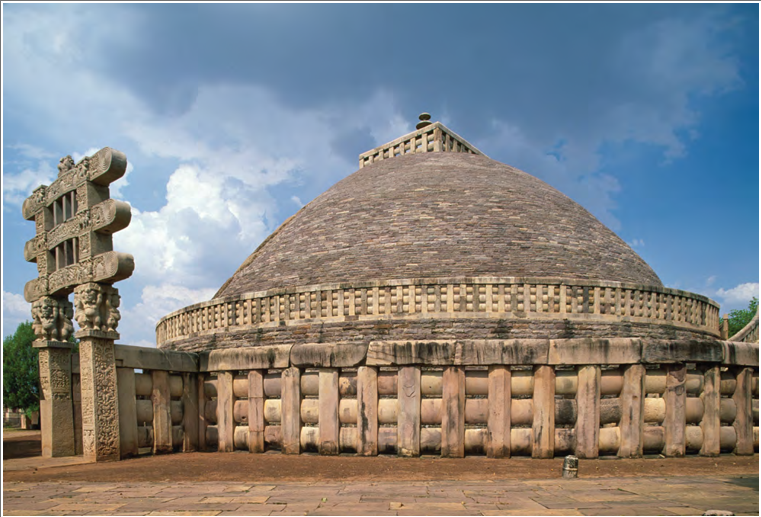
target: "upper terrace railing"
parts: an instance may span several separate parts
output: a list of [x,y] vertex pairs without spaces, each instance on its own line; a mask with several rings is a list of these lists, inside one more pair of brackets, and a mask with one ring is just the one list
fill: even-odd
[[359,167],[361,168],[374,162],[410,153],[441,152],[458,152],[486,156],[482,152],[463,138],[439,122],[435,122],[381,146],[361,154],[359,158]]
[[757,309],[756,314],[746,326],[734,335],[729,338],[730,341],[736,341],[750,343],[759,343],[759,314]]
[[451,278],[360,282],[350,284],[330,284],[271,290],[215,299],[187,307],[166,316],[157,323],[156,332],[158,345],[195,335],[211,334],[227,329],[299,324],[308,320],[338,321],[388,319],[441,318],[499,318],[558,319],[596,321],[619,321],[623,318],[631,322],[673,326],[706,332],[719,337],[719,308],[716,303],[700,295],[673,289],[612,282],[576,281],[548,278]]

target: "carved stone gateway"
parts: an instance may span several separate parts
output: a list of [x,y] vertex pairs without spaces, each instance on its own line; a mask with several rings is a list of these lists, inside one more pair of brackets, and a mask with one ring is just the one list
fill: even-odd
[[[71,343],[67,342],[73,332],[72,317],[82,329],[74,335],[80,339],[80,357],[83,448],[85,457],[98,461],[119,459],[119,429],[114,342],[120,336],[116,331],[120,317],[119,311],[120,297],[112,283],[129,277],[135,268],[132,255],[113,251],[112,234],[126,227],[131,220],[131,209],[127,203],[110,199],[108,185],[126,173],[127,160],[123,153],[109,148],[105,148],[75,163],[70,156],[60,159],[58,178],[49,186],[39,186],[23,204],[23,218],[36,221],[36,236],[25,244],[24,253],[26,260],[37,263],[39,276],[25,285],[24,296],[32,305],[33,327],[38,340],[33,344],[38,349],[42,394],[41,407],[43,455],[48,457],[75,455],[71,380]],[[67,298],[72,291],[75,296],[74,306]]]

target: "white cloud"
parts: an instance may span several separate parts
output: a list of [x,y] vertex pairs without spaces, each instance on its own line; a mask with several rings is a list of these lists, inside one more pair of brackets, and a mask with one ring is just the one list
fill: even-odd
[[644,247],[645,243],[643,239],[639,239],[635,238],[628,244],[632,247]]
[[3,172],[3,199],[4,203],[10,205],[7,209],[16,209],[21,206],[24,200],[31,195],[33,190],[41,185],[49,185],[57,178],[57,170],[52,166],[50,161],[40,161],[35,168],[26,168],[19,173],[15,174]]
[[123,342],[139,346],[150,346],[155,347],[155,339],[146,339],[153,336],[156,323],[162,317],[174,311],[192,304],[207,300],[213,296],[215,289],[192,289],[179,285],[168,283],[163,283],[156,285],[147,285],[142,289],[141,300],[133,307],[121,309],[122,316],[119,329]]
[[759,298],[759,282],[750,283],[743,283],[729,289],[721,288],[715,291],[715,296],[722,298],[725,304],[730,305],[741,305],[745,307],[751,299],[753,297]]
[[712,275],[707,278],[705,282],[706,287],[709,287],[714,284],[717,278],[717,276],[716,275]]
[[291,197],[291,201],[296,204],[299,208],[301,208],[306,205],[302,202],[302,200],[297,196],[295,195]]
[[25,321],[31,321],[31,305],[24,299],[23,295],[13,293],[2,290],[2,323],[4,336],[12,334],[16,329],[19,324]]

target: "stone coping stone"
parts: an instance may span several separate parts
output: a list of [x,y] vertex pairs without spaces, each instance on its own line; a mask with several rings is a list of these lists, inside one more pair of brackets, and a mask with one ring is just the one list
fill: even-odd
[[70,349],[74,349],[76,345],[74,343],[55,340],[35,340],[32,344],[33,348],[51,348]]
[[317,367],[396,366],[414,365],[429,366],[544,365],[569,365],[664,364],[690,362],[751,366],[759,366],[759,344],[711,340],[646,340],[638,338],[580,338],[576,339],[440,340],[419,340],[374,341],[367,344],[314,343],[299,345],[273,345],[216,350],[202,353],[182,352],[115,344],[116,367],[183,372],[204,372],[275,369],[283,369],[293,366],[303,368]]

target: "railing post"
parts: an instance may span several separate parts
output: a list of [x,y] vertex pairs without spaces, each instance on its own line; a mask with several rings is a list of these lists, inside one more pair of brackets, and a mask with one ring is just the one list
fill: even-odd
[[183,382],[182,404],[183,406],[183,452],[192,452],[198,450],[199,418],[199,402],[197,389],[198,377],[197,373],[189,373],[187,372],[182,374]]
[[643,453],[644,402],[645,394],[645,367],[640,364],[633,364],[626,367],[624,371],[622,392],[620,397],[622,402],[622,417],[620,423],[621,442],[618,453],[618,457],[629,458],[642,457]]
[[575,455],[579,458],[591,459],[599,456],[600,405],[600,390],[601,370],[600,366],[594,365],[578,367],[578,381],[576,398],[577,404],[577,417],[575,427],[576,442]]
[[319,372],[319,443],[318,451],[322,455],[337,455],[339,452],[339,438],[340,426],[338,410],[339,402],[339,393],[338,389],[339,371],[337,368],[322,368]]
[[263,381],[266,371],[258,370],[251,370],[248,375],[249,387],[249,414],[248,418],[249,434],[249,452],[256,453],[263,453],[265,448],[264,441],[264,398]]
[[488,438],[486,452],[489,458],[510,458],[511,412],[511,372],[509,366],[501,365],[494,365],[489,367],[488,380],[488,400],[489,412],[487,425],[488,431]]
[[233,372],[227,371],[218,373],[217,380],[217,418],[218,440],[218,452],[234,452],[234,403],[235,401],[233,384],[234,380]]
[[686,366],[682,362],[666,366],[666,389],[664,396],[666,406],[664,423],[665,441],[663,452],[665,456],[684,457],[686,444],[685,437],[686,415]]
[[136,403],[135,372],[133,368],[116,368],[117,381],[120,437],[120,458],[126,458],[138,455],[138,437]]
[[752,455],[754,452],[751,382],[752,368],[741,367],[736,370],[736,387],[733,397],[736,407],[736,416],[733,426],[736,432],[737,438],[736,446],[734,452],[737,455]]
[[282,447],[283,454],[300,454],[301,450],[300,437],[302,423],[300,413],[301,402],[300,371],[297,367],[292,366],[283,370],[282,374],[281,411]]
[[703,417],[700,424],[703,434],[703,443],[700,451],[700,455],[705,456],[718,456],[720,452],[720,402],[721,398],[720,387],[720,367],[717,365],[706,367],[704,373],[704,383],[703,390],[700,396],[704,407]]
[[171,453],[173,451],[172,436],[171,410],[170,401],[171,399],[168,372],[161,370],[154,370],[151,372],[152,380],[152,393],[151,397],[153,412],[154,447],[153,454]]
[[465,397],[465,372],[462,366],[451,366],[444,369],[442,380],[442,402],[441,457],[464,457]]
[[421,396],[421,370],[419,366],[402,366],[398,372],[398,396],[397,451],[400,456],[415,457],[420,455]]
[[553,366],[543,365],[536,365],[534,371],[533,414],[532,437],[532,458],[554,458],[555,418],[555,406],[554,402],[555,390],[555,372]]
[[357,374],[357,399],[358,407],[357,430],[357,454],[361,456],[374,456],[378,454],[378,397],[377,368],[369,366],[359,366]]

